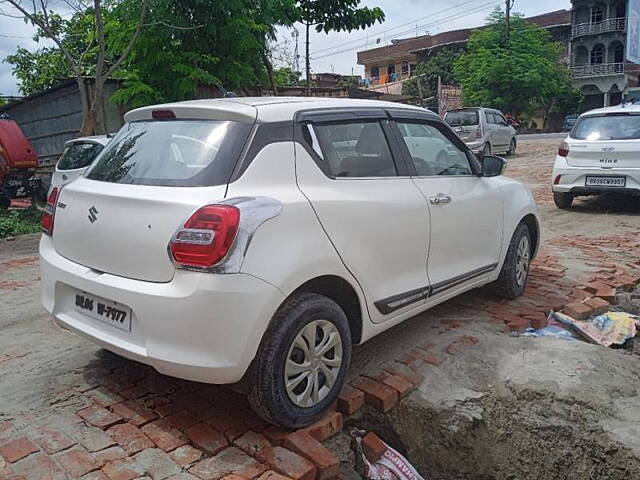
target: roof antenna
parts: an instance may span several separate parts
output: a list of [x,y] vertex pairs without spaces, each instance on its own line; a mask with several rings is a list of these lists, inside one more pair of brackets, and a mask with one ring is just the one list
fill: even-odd
[[222,93],[223,94],[223,98],[235,98],[239,96],[235,93],[236,92],[226,90],[220,82],[217,86]]

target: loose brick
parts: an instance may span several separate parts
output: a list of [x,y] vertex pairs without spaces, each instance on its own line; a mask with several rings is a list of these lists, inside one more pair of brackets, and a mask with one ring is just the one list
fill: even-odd
[[118,423],[122,422],[122,417],[102,407],[96,405],[92,405],[81,410],[76,414],[79,416],[90,424],[102,429],[105,430]]
[[142,432],[150,438],[156,445],[158,447],[167,452],[171,451],[187,443],[186,437],[178,430],[172,427],[166,422],[163,420],[157,420],[142,427]]
[[43,453],[35,453],[16,462],[12,467],[17,476],[8,478],[7,480],[24,478],[26,480],[65,480],[68,478],[66,473],[47,455]]
[[266,437],[262,434],[251,431],[249,431],[234,441],[233,444],[234,445],[242,450],[249,455],[254,456],[259,451],[264,448],[272,447],[272,445]]
[[303,457],[282,447],[274,447],[261,450],[256,456],[259,461],[267,465],[273,470],[294,480],[315,480],[317,473],[317,469],[315,465]]
[[329,411],[324,417],[308,427],[304,428],[308,433],[318,441],[323,442],[342,431],[343,425],[343,416],[339,412]]
[[8,462],[13,463],[29,455],[38,451],[39,449],[32,441],[25,437],[21,437],[0,446],[0,453]]
[[257,461],[247,455],[239,449],[235,447],[229,447],[216,455],[196,463],[188,472],[204,480],[218,480],[232,473],[246,479],[252,479],[260,475],[267,470],[266,466],[260,463],[260,457]]
[[83,424],[79,424],[75,425],[68,425],[65,429],[68,434],[88,451],[91,452],[99,451],[111,446],[115,445],[115,441],[105,432],[93,426],[86,426]]
[[158,418],[157,414],[139,404],[136,401],[130,400],[129,401],[113,405],[111,408],[113,412],[120,416],[137,427],[140,427]]
[[98,452],[92,454],[95,461],[98,466],[101,467],[108,463],[125,458],[127,455],[123,449],[118,446],[114,446]]
[[200,450],[196,449],[189,445],[185,445],[178,448],[170,453],[170,457],[177,463],[183,467],[187,465],[191,465],[198,461],[202,457],[202,453]]
[[165,419],[167,423],[173,427],[178,429],[184,432],[185,431],[192,426],[200,422],[190,413],[182,411],[168,416]]
[[595,297],[599,297],[603,299],[612,304],[616,302],[616,289],[612,287],[606,287],[608,288],[598,289],[594,294]]
[[139,429],[133,425],[128,423],[113,426],[107,431],[114,441],[118,443],[125,451],[128,455],[132,455],[145,449],[155,447],[154,443]]
[[54,458],[70,475],[77,478],[99,468],[100,466],[91,455],[81,448],[74,448],[57,454]]
[[380,438],[373,432],[368,432],[362,440],[363,451],[365,455],[370,462],[375,462],[381,458],[385,451],[386,447]]
[[392,388],[398,392],[401,398],[407,395],[415,386],[400,376],[394,375],[384,371],[382,371],[375,375],[371,376],[371,378]]
[[186,430],[186,433],[196,447],[209,453],[214,456],[228,446],[228,442],[225,436],[205,423],[199,423]]
[[274,426],[270,426],[265,429],[262,433],[267,437],[272,444],[277,445],[281,445],[286,437],[290,432]]
[[597,297],[593,297],[584,302],[592,309],[592,315],[600,315],[605,313],[609,310],[610,304],[609,302],[601,298]]
[[360,377],[351,384],[356,388],[363,391],[365,395],[365,402],[380,411],[386,413],[397,404],[399,396],[397,392],[392,388],[378,382],[362,377]]
[[365,401],[363,392],[348,385],[344,385],[341,392],[338,397],[337,402],[337,410],[345,415],[352,415],[358,411],[363,406]]
[[291,480],[289,478],[271,470],[268,471],[263,473],[257,480]]
[[36,429],[32,438],[47,454],[52,455],[58,452],[70,448],[77,443],[60,431],[47,426],[41,426]]
[[567,315],[577,320],[581,320],[586,318],[592,315],[593,311],[591,307],[585,303],[581,302],[574,302],[569,304],[564,307],[563,312]]
[[400,376],[415,386],[417,386],[423,382],[425,378],[424,376],[410,369],[399,363],[392,362],[384,366],[384,370],[391,374]]
[[85,395],[92,401],[101,407],[108,408],[114,405],[123,401],[123,398],[118,395],[105,387],[100,386],[85,392]]
[[307,432],[301,430],[288,435],[283,444],[284,447],[306,458],[316,465],[318,471],[317,480],[327,480],[336,476],[340,473],[340,461],[332,452],[314,438]]

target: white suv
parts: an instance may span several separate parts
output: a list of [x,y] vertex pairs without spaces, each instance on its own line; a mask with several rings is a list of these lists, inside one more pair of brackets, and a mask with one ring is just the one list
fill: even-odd
[[640,194],[640,105],[622,105],[586,112],[580,116],[568,137],[559,148],[552,174],[552,188],[556,205],[563,209],[570,208],[575,196],[613,193],[622,193],[634,195]]
[[229,384],[246,391],[254,408],[268,421],[284,427],[301,427],[319,418],[338,396],[350,363],[352,345],[359,344],[402,321],[463,292],[493,282],[504,297],[521,295],[540,239],[537,209],[528,187],[501,175],[505,161],[496,157],[485,157],[483,167],[442,119],[422,109],[375,101],[298,98],[239,98],[176,103],[134,110],[126,114],[126,123],[83,177],[50,194],[40,247],[44,306],[62,325],[123,356],[148,364],[167,375],[203,382]]

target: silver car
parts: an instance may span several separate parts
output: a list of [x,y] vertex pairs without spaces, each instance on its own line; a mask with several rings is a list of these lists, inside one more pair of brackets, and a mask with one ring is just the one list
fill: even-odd
[[507,121],[503,114],[499,110],[475,107],[452,110],[446,113],[444,119],[475,154],[481,157],[488,156],[496,153],[514,154],[517,146],[516,131]]

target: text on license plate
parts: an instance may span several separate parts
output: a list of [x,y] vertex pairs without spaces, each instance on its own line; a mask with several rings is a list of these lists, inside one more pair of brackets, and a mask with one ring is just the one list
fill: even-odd
[[120,329],[127,331],[131,331],[131,309],[123,305],[85,292],[75,294],[75,309],[91,317],[114,326]]
[[626,177],[622,176],[587,176],[586,179],[586,186],[616,187],[624,187],[626,184]]

